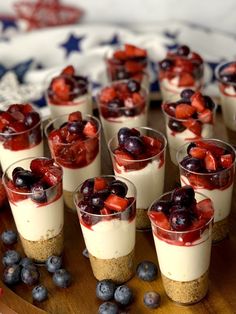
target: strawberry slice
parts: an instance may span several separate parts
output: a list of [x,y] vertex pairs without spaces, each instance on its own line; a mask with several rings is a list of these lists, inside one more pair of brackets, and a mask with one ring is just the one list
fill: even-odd
[[82,115],[80,111],[76,111],[72,113],[71,112],[68,118],[68,121],[71,122],[82,121]]
[[195,82],[193,77],[192,74],[185,72],[184,72],[180,74],[179,79],[179,86],[182,87],[188,87],[193,86]]
[[230,64],[226,67],[224,69],[222,74],[235,74],[236,70],[236,63],[231,63],[233,64]]
[[97,133],[97,129],[96,125],[93,122],[89,121],[88,121],[84,127],[83,132],[84,135],[88,137],[95,137]]
[[191,117],[195,113],[196,109],[193,107],[187,104],[182,103],[182,104],[177,105],[175,112],[176,118],[181,119],[187,119]]
[[54,186],[61,182],[62,178],[62,173],[61,169],[58,166],[52,165],[48,167],[47,166],[44,172],[43,178],[44,182],[45,182],[50,186]]
[[149,214],[150,219],[157,225],[162,228],[166,230],[170,230],[170,226],[169,221],[167,217],[164,213],[160,211],[161,212],[154,211],[150,211]]
[[[101,209],[100,212],[101,215],[109,215],[113,213],[113,212],[105,207]],[[111,218],[112,220],[112,217]]]
[[113,55],[114,58],[120,60],[126,60],[126,52],[122,50],[117,50],[119,51],[115,51]]
[[233,161],[233,156],[230,154],[225,154],[227,155],[223,155],[220,157],[220,161],[223,168],[228,168],[232,165]]
[[9,125],[15,121],[15,120],[11,114],[7,112],[2,112],[0,115],[0,132],[2,132],[5,126],[6,127],[8,125]]
[[114,152],[115,154],[115,159],[119,166],[125,166],[123,167],[130,165],[133,160],[134,162],[134,158],[127,152],[125,152],[121,150],[116,149]]
[[61,74],[63,75],[67,75],[71,76],[75,75],[75,70],[73,66],[71,65],[70,65],[66,67],[62,70]]
[[203,112],[199,113],[198,117],[201,122],[204,123],[212,123],[213,121],[213,114],[211,110],[209,109],[205,109]]
[[100,98],[99,96],[101,102],[109,102],[115,98],[116,98],[117,94],[115,89],[112,87],[107,87],[103,89],[102,90],[100,96]]
[[215,158],[211,152],[209,150],[208,152],[207,150],[206,155],[204,159],[205,166],[207,170],[214,171],[217,169],[217,162]]
[[213,143],[209,141],[210,142],[206,141],[208,142],[201,141],[197,141],[195,142],[198,147],[200,147],[204,148],[209,151],[217,157],[215,158],[220,158],[220,157],[225,154],[223,153],[225,152],[224,148],[221,147],[216,145]]
[[105,205],[108,209],[120,212],[124,211],[127,207],[129,203],[129,201],[128,200],[118,196],[114,194],[110,194],[107,199],[106,199],[104,203]]
[[142,49],[133,45],[129,44],[126,44],[124,45],[125,51],[126,56],[131,58],[136,57],[146,57],[147,55],[147,51],[144,49]]
[[189,152],[192,157],[200,159],[204,159],[206,155],[207,150],[205,148],[197,147],[192,147]]
[[198,62],[199,63],[203,63],[203,60],[199,54],[195,52],[192,52],[191,55],[191,60],[194,61]]
[[185,127],[187,128],[197,136],[201,137],[202,126],[201,122],[198,121],[193,119],[189,119],[189,120],[182,122]]
[[141,72],[143,69],[143,65],[137,62],[133,61],[127,61],[125,64],[125,69],[128,73],[132,73]]
[[143,106],[144,108],[144,100],[143,96],[139,93],[136,93],[136,92],[132,94],[132,99],[134,104],[138,106]]
[[207,220],[211,219],[214,213],[213,205],[211,199],[208,198],[201,201],[199,201],[196,205],[197,208],[199,212],[201,218],[203,218]]
[[97,177],[96,179],[95,177],[94,184],[94,192],[98,192],[99,191],[104,190],[106,189],[108,185],[106,180],[103,178],[101,178]]
[[70,89],[70,85],[65,83],[65,77],[57,77],[52,80],[52,88],[53,92],[57,95],[57,97],[64,101],[68,101],[70,98],[70,94],[71,90]]
[[22,113],[25,114],[29,113],[35,110],[33,108],[30,104],[24,104],[21,110]]
[[188,178],[190,185],[194,188],[203,188],[211,190],[211,186],[207,178],[206,177],[206,176],[192,174],[188,176]]
[[156,149],[161,150],[163,146],[163,143],[159,140],[157,138],[146,136],[141,136],[141,138],[145,144],[146,145],[153,148],[158,148]]
[[5,141],[3,145],[5,149],[6,148],[15,151],[26,149],[30,147],[29,138],[30,137],[26,134],[19,134],[21,135],[14,136],[8,140]]
[[32,160],[30,166],[31,171],[35,173],[37,175],[43,175],[46,168],[53,165],[54,161],[53,159],[35,158],[37,159]]
[[196,107],[196,111],[200,113],[204,111],[205,109],[205,103],[204,98],[200,92],[196,92],[192,95],[191,100],[191,104],[195,109]]

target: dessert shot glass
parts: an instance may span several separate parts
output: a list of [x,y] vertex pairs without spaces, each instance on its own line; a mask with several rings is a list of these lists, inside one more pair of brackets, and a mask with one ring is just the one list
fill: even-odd
[[[36,262],[43,263],[52,255],[61,255],[63,250],[64,236],[63,237],[64,215],[64,208],[62,190],[62,180],[53,186],[46,188],[35,189],[34,192],[22,192],[28,189],[20,189],[14,186],[12,174],[13,170],[17,167],[21,167],[29,171],[31,162],[36,158],[27,158],[16,162],[9,166],[3,174],[3,182],[17,229],[24,251],[27,257],[31,258]],[[62,178],[62,168],[58,165],[54,163],[57,169],[57,173],[61,173]],[[50,159],[42,157],[40,160],[48,160]]]
[[165,158],[167,142],[165,136],[161,133],[151,128],[145,127],[137,127],[136,130],[140,132],[141,136],[146,136],[149,141],[158,141],[161,147],[158,153],[148,158],[127,160],[121,155],[116,155],[115,151],[119,146],[118,138],[117,135],[110,139],[108,146],[112,160],[114,173],[118,176],[121,176],[133,182],[137,190],[136,217],[136,228],[141,231],[150,230],[151,226],[147,213],[148,209],[152,201],[163,194],[165,173]]
[[[187,147],[188,149],[188,143],[179,148],[177,155],[177,159],[179,167],[180,175],[180,181],[182,186],[187,185],[191,185],[196,192],[200,192],[207,196],[212,200],[214,207],[214,224],[213,228],[212,239],[214,243],[218,242],[222,240],[227,236],[229,231],[228,226],[228,217],[230,213],[231,207],[233,189],[235,173],[235,151],[233,147],[227,143],[217,139],[205,139],[200,141],[203,143],[217,145],[222,151],[227,150],[232,156],[232,165],[228,168],[217,171],[207,172],[203,173],[196,170],[189,171],[183,163],[181,163],[186,156],[188,156]],[[194,169],[194,165],[193,163],[192,169]]]
[[[213,210],[212,203],[207,197],[200,193],[195,193],[196,200],[198,202],[207,200],[207,205],[204,206],[204,211],[208,211],[208,215],[210,212],[210,218],[200,226],[197,224],[187,231],[182,231],[168,230],[162,225],[160,220],[155,220],[155,212],[151,211],[153,204],[149,207],[149,216],[151,221],[153,236],[163,284],[167,296],[173,301],[184,305],[188,305],[196,303],[202,300],[207,295],[209,283],[208,280],[208,275],[210,263],[211,247],[212,239],[211,239],[213,220]],[[172,196],[172,191],[162,195],[159,200],[170,200]]]
[[128,188],[127,197],[132,198],[132,200],[128,207],[123,211],[112,213],[114,214],[95,214],[84,210],[84,204],[83,197],[80,191],[82,184],[77,188],[74,195],[74,200],[77,210],[80,224],[86,247],[89,253],[90,262],[94,276],[97,280],[110,279],[118,283],[122,283],[128,281],[134,274],[135,233],[136,231],[135,225],[136,219],[136,190],[134,184],[124,178],[113,176],[101,176],[109,182],[115,179],[120,180],[126,184]]
[[101,125],[98,119],[90,115],[83,115],[83,120],[90,121],[97,126],[97,133],[93,136],[89,138],[73,140],[71,143],[62,143],[53,139],[50,139],[49,135],[53,130],[60,129],[61,126],[68,121],[68,115],[66,114],[56,118],[48,123],[45,128],[45,133],[47,137],[50,151],[52,156],[55,160],[63,169],[63,192],[65,204],[71,209],[76,211],[76,209],[73,200],[73,193],[78,186],[91,176],[99,176],[101,173]]

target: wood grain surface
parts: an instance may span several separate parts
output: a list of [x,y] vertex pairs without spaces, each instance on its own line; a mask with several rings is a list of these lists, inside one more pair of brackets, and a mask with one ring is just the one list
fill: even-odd
[[[49,291],[49,296],[48,300],[40,304],[32,304],[31,287],[21,284],[10,290],[0,281],[0,286],[4,288],[4,293],[0,300],[19,314],[36,314],[40,313],[63,314],[93,314],[97,313],[100,302],[95,295],[96,280],[93,276],[88,259],[83,256],[84,243],[79,224],[77,215],[66,209],[65,212],[65,248],[63,257],[64,265],[73,275],[73,282],[70,288],[64,289],[57,288],[53,285],[51,277],[46,271],[43,266],[40,267],[41,277],[41,282],[47,286]],[[135,277],[127,283],[133,290],[135,295],[135,299],[132,305],[128,308],[127,313],[140,314],[158,313],[161,314],[215,313],[224,314],[236,313],[236,193],[234,185],[234,190],[231,215],[230,216],[230,237],[218,244],[213,246],[210,271],[210,288],[207,297],[201,302],[195,305],[186,307],[178,305],[169,300],[165,294],[162,284],[160,274],[154,282],[143,282]],[[157,259],[151,232],[137,232],[136,247],[136,264],[144,259],[157,262]],[[178,168],[171,163],[167,154],[165,189],[167,191],[174,188],[178,182]],[[159,130],[165,133],[164,126],[164,120],[159,106],[153,104],[149,113],[149,126]],[[154,290],[160,293],[162,299],[160,308],[156,310],[150,310],[145,307],[143,303],[144,292]],[[218,111],[216,124],[215,137],[223,140],[227,140],[232,143],[236,141],[236,135],[231,132],[227,132],[223,124],[221,115]],[[15,228],[10,209],[7,207],[0,211],[0,232],[8,228]],[[112,173],[111,162],[105,145],[103,145],[103,174],[108,174]],[[0,247],[2,255],[6,248],[2,243]],[[22,252],[20,242],[15,247]],[[2,264],[0,270],[2,274]],[[1,314],[1,302],[0,304],[0,312]],[[9,313],[2,311],[3,314]]]

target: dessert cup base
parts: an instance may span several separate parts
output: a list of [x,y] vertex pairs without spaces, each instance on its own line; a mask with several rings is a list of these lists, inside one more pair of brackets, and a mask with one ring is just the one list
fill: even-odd
[[67,207],[75,212],[76,212],[76,207],[73,201],[73,192],[68,191],[64,190],[63,191],[63,195],[65,204]]
[[35,262],[42,263],[46,261],[49,256],[54,255],[60,255],[62,254],[64,241],[63,228],[62,231],[56,236],[52,238],[45,240],[35,241],[31,241],[24,238],[20,235],[20,239],[25,253],[27,257],[32,258]]
[[137,208],[136,211],[136,229],[139,231],[147,231],[151,230],[151,223],[147,213],[148,213],[147,209],[139,208]]
[[176,303],[183,305],[191,305],[196,303],[202,300],[206,295],[208,291],[208,271],[199,278],[191,281],[183,282],[179,281],[175,281],[166,277],[166,276],[162,274],[162,279],[165,290],[166,293],[169,298]]
[[220,221],[215,222],[213,226],[212,235],[212,241],[214,244],[219,242],[223,240],[227,237],[229,232],[228,225],[228,217],[226,217],[226,218]]
[[128,255],[116,258],[110,259],[100,259],[95,257],[89,253],[89,256],[91,265],[95,278],[100,281],[100,280],[109,279],[114,281],[114,282],[119,284],[128,281],[134,274],[134,250],[132,250]]

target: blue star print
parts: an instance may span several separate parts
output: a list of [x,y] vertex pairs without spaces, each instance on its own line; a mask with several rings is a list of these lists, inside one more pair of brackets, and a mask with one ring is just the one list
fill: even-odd
[[106,41],[104,41],[100,42],[100,45],[118,45],[120,42],[119,36],[116,34],[114,34],[112,38],[110,40]]
[[0,79],[9,71],[13,71],[16,75],[20,83],[23,83],[24,79],[24,77],[30,68],[33,62],[33,59],[29,59],[29,60],[19,63],[12,67],[8,68],[7,68],[2,64],[0,64]]
[[86,36],[82,36],[76,37],[75,35],[71,34],[70,35],[66,42],[60,45],[60,47],[64,48],[66,52],[66,57],[67,57],[73,52],[80,52],[81,50],[81,46],[80,48],[81,42],[85,37]]
[[3,19],[1,20],[2,26],[2,30],[3,32],[9,28],[13,28],[18,29],[18,27],[15,20],[9,19]]

